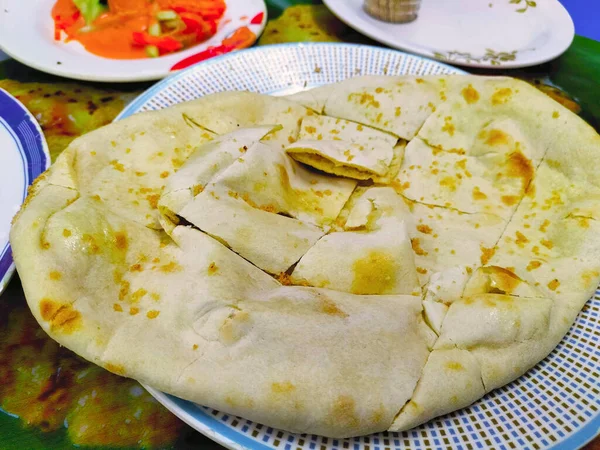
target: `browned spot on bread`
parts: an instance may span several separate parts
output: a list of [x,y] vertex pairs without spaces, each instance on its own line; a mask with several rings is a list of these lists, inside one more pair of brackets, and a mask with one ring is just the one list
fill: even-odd
[[120,163],[115,159],[116,160],[111,160],[109,163],[114,169],[118,171],[123,172],[125,171],[124,166],[124,165]]
[[535,260],[531,260],[527,266],[526,269],[527,271],[531,271],[536,269],[540,267],[543,264],[539,261]]
[[480,96],[478,91],[470,84],[467,87],[462,90],[462,93],[463,97],[468,104],[473,104],[477,102],[479,100]]
[[152,209],[156,209],[158,204],[159,198],[160,200],[160,195],[158,194],[151,194],[146,196],[146,200],[147,200]]
[[192,192],[193,196],[196,196],[204,190],[204,186],[200,184],[198,184],[192,186]]
[[45,321],[50,323],[51,331],[58,332],[65,334],[69,334],[77,330],[81,327],[81,314],[69,304],[63,304],[47,298],[43,298],[40,302],[40,314]]
[[495,247],[489,248],[483,247],[485,246],[480,246],[481,253],[480,260],[482,265],[486,265],[494,255],[496,250]]
[[546,218],[540,226],[538,230],[545,233],[547,231],[547,227],[549,226],[551,222],[547,219]]
[[139,308],[135,307],[130,307],[129,314],[132,315],[137,315],[139,312]]
[[136,303],[147,294],[147,290],[142,288],[140,288],[135,291],[135,292],[131,294],[131,302]]
[[487,195],[481,191],[479,187],[477,186],[476,185],[473,189],[472,194],[473,199],[476,200],[483,200],[487,199]]
[[163,171],[160,175],[161,178],[167,178],[169,176],[169,172],[167,171]]
[[[464,170],[466,170],[466,166],[467,160],[466,158],[460,160],[455,163],[455,167]],[[434,166],[436,162],[437,161],[434,161]]]
[[128,246],[128,241],[127,236],[125,232],[116,232],[114,235],[116,248],[120,250],[126,250]]
[[225,397],[225,402],[230,406],[236,408],[240,407],[249,408],[254,408],[254,402],[251,398],[244,396],[234,396],[230,395]]
[[485,142],[488,145],[492,146],[503,145],[507,145],[509,142],[508,135],[502,131],[497,129],[493,129],[489,131],[487,139]]
[[320,311],[328,315],[345,318],[349,316],[343,311],[331,300],[327,298],[320,298]]
[[597,270],[593,270],[591,271],[586,271],[582,273],[581,277],[584,283],[584,287],[587,289],[593,285],[597,285],[597,281],[596,281],[600,276],[600,272],[596,271]]
[[288,394],[296,390],[296,386],[291,383],[286,381],[287,382],[276,382],[271,384],[271,390],[273,393],[280,394]]
[[413,250],[417,255],[422,256],[427,256],[429,252],[427,252],[420,247],[420,239],[418,238],[412,238],[411,241],[411,245]]
[[119,300],[124,300],[127,295],[128,295],[130,287],[130,283],[126,280],[122,280],[121,282],[120,280],[120,285],[121,285],[119,293]]
[[453,136],[455,132],[455,127],[452,123],[452,117],[447,115],[444,119],[444,124],[441,130],[442,132],[446,132],[447,133],[451,136]]
[[421,225],[417,225],[417,230],[422,233],[427,234],[431,234],[432,232],[432,228],[427,225],[423,224],[419,224]]
[[170,273],[180,271],[182,270],[182,266],[181,266],[175,262],[172,261],[168,263],[163,265],[157,266],[157,269],[162,272],[166,273]]
[[213,275],[217,273],[219,269],[215,262],[211,262],[207,270],[208,274],[209,275]]
[[455,178],[450,176],[449,176],[442,178],[439,183],[441,187],[442,186],[446,187],[451,191],[456,191],[457,187],[457,182]]
[[406,182],[402,183],[399,181],[395,180],[391,182],[391,186],[396,192],[401,194],[402,192],[410,187],[410,182]]
[[326,420],[333,426],[350,430],[358,428],[360,421],[356,413],[356,407],[354,399],[350,396],[344,395],[340,395],[334,402],[329,415]]
[[362,105],[371,106],[375,108],[380,108],[380,103],[374,99],[374,98],[371,94],[363,93],[351,93],[348,97],[348,101],[354,101],[354,103],[358,103]]
[[372,250],[363,257],[356,260],[353,265],[353,272],[354,276],[351,288],[351,292],[355,294],[378,295],[389,293],[395,285],[396,281],[397,264],[393,255],[385,251],[379,250]]
[[516,238],[515,242],[519,247],[524,248],[524,247],[528,242],[529,244],[529,239],[522,233],[518,231],[516,231]]
[[125,375],[125,370],[123,366],[119,364],[107,363],[105,367],[107,370],[115,374],[123,376]]
[[502,89],[497,89],[491,98],[491,101],[493,105],[498,105],[506,103],[511,97],[513,93],[512,89],[508,88],[500,88]]
[[160,311],[156,310],[151,310],[146,313],[147,318],[152,319],[156,318],[160,313]]
[[113,304],[113,310],[117,312],[122,312],[123,310],[121,305],[117,303]]
[[558,279],[554,279],[548,283],[547,286],[550,290],[555,291],[560,285],[560,283]]
[[551,241],[543,239],[539,241],[543,246],[549,249],[551,249],[555,246],[554,245]]
[[129,271],[132,272],[141,272],[143,271],[143,267],[141,264],[137,263],[130,266]]
[[183,159],[179,158],[172,158],[171,161],[171,163],[174,169],[177,169],[181,167],[185,162]]
[[64,237],[69,237],[73,234],[72,233],[71,231],[67,229],[63,229],[63,233],[62,233]]
[[510,195],[506,195],[501,197],[501,200],[505,205],[510,206],[517,204],[519,202],[519,198],[518,196]]
[[530,160],[523,155],[518,149],[508,156],[507,165],[507,175],[516,178],[521,178],[524,190],[529,185],[534,173],[534,168]]
[[463,365],[456,361],[450,361],[445,364],[445,366],[446,368],[453,371],[464,371],[465,369]]
[[62,274],[58,271],[50,271],[49,274],[49,279],[56,281],[60,280],[62,278]]
[[418,267],[417,266],[416,270],[418,273],[424,275],[428,273],[428,270],[426,268]]

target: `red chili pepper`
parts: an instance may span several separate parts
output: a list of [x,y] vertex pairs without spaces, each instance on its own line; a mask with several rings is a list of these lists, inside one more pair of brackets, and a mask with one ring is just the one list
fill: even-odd
[[171,67],[171,71],[182,69],[190,66],[194,64],[205,60],[210,58],[224,54],[234,49],[223,45],[209,47],[205,50],[182,60],[177,63]]
[[185,33],[195,33],[198,41],[202,41],[207,39],[215,34],[217,30],[217,25],[216,21],[207,21],[203,19],[199,16],[195,14],[189,13],[181,13],[180,16],[186,26]]
[[258,25],[262,23],[264,16],[264,12],[261,12],[257,14],[250,20],[250,24],[253,24]]
[[223,40],[222,44],[233,49],[239,49],[246,48],[252,45],[256,40],[256,36],[248,27],[244,26],[236,30]]
[[60,40],[61,36],[61,31],[65,30],[75,24],[81,15],[79,11],[77,11],[72,14],[65,17],[62,15],[57,15],[53,17],[54,21],[54,34],[55,40]]
[[132,35],[134,45],[144,46],[148,45],[152,45],[156,46],[161,54],[177,51],[183,48],[183,44],[179,41],[169,36],[162,36],[164,37],[156,36],[152,36],[147,33],[141,32],[134,32]]
[[214,20],[218,19],[223,16],[226,8],[225,6],[221,6],[203,7],[200,6],[196,7],[184,6],[180,6],[175,5],[171,9],[180,14],[183,13],[190,13],[195,14],[200,16],[206,20]]
[[184,59],[180,61],[170,68],[171,71],[179,70],[208,59],[217,56],[230,52],[234,50],[248,47],[254,43],[256,39],[256,35],[246,27],[242,27],[235,31],[228,37],[224,39],[221,45],[209,47],[205,50]]

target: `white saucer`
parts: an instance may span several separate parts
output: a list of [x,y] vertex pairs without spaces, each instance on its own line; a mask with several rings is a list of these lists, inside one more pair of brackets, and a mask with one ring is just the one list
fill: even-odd
[[25,199],[28,186],[44,171],[50,166],[50,158],[46,142],[42,131],[36,120],[18,100],[0,88],[0,147],[1,151],[0,162],[0,293],[4,290],[13,273],[15,268],[9,241],[9,236],[11,221]]
[[129,60],[108,59],[89,53],[80,43],[73,41],[67,43],[54,40],[54,26],[50,11],[57,0],[0,0],[0,49],[15,59],[33,68],[56,75],[83,80],[113,82],[148,81],[162,78],[198,59],[193,57],[204,52],[211,47],[217,47],[228,36],[241,27],[248,27],[257,39],[267,22],[265,0],[228,0],[225,14],[215,35],[206,41],[182,51],[156,58]]
[[369,37],[387,45],[454,64],[473,67],[505,69],[531,66],[546,62],[562,54],[570,46],[575,34],[573,22],[565,8],[556,0],[423,0],[417,20],[407,24],[391,24],[373,18],[363,10],[363,0],[323,0],[328,8],[345,23]]

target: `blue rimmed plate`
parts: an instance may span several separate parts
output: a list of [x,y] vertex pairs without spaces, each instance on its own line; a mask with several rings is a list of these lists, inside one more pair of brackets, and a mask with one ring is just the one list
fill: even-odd
[[[570,331],[551,355],[513,383],[492,392],[469,407],[437,419],[404,433],[382,433],[350,439],[333,439],[309,435],[298,435],[275,429],[186,401],[146,387],[155,398],[192,427],[226,447],[234,449],[327,450],[349,449],[353,450],[498,449],[573,449],[582,446],[596,435],[600,428],[600,346],[600,291],[588,302]],[[118,120],[142,111],[160,109],[212,93],[230,90],[246,90],[279,95],[338,81],[360,74],[418,75],[464,73],[452,67],[430,60],[388,49],[347,44],[318,44],[281,45],[256,48],[217,58],[193,67],[159,83],[140,96],[121,113]]]
[[12,218],[19,209],[27,194],[27,188],[50,164],[50,158],[43,134],[36,120],[19,101],[0,88],[0,293],[3,291],[14,271],[14,266],[11,249],[9,243],[9,234]]

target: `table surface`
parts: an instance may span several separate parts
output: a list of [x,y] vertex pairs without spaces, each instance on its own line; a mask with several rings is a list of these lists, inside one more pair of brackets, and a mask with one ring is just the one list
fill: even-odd
[[[511,75],[545,77],[571,94],[583,108],[582,116],[600,130],[600,42],[600,5],[600,0],[560,0],[573,17],[577,33],[587,38],[577,37],[567,53],[553,63],[523,71],[507,72]],[[74,448],[73,444],[59,424],[46,423],[48,418],[37,416],[48,411],[23,409],[23,403],[29,402],[29,392],[22,393],[22,404],[6,402],[9,394],[3,391],[3,378],[6,374],[3,368],[6,345],[2,342],[11,332],[11,321],[17,317],[17,326],[37,330],[37,326],[24,305],[23,295],[18,279],[14,279],[0,300],[0,408],[0,449],[17,449]],[[140,408],[149,416],[148,420],[151,425],[139,430],[139,435],[120,442],[122,448],[134,448],[147,447],[183,449],[198,448],[210,450],[223,449],[219,445],[190,429],[157,405],[140,407],[140,400],[145,398],[134,381],[124,382],[119,378],[101,371],[94,380],[114,387],[115,394],[104,402],[109,417],[94,417],[95,423],[101,423],[109,434],[117,435],[123,432],[111,417],[123,418],[137,413]],[[38,80],[53,83],[63,81],[28,69],[12,61],[0,66],[0,78],[11,78],[22,81]],[[72,355],[60,356],[67,351],[59,349],[50,339],[37,337],[18,348],[10,348],[11,352],[18,351],[33,342],[44,346],[44,352],[48,353],[48,345],[58,354],[57,359],[73,360]],[[267,0],[270,17],[275,17],[287,6],[300,3],[318,3],[310,0]],[[600,450],[600,437],[584,448],[588,450]],[[70,421],[69,434],[78,419],[77,415],[68,415],[64,422]],[[97,435],[94,448],[102,448],[102,435]],[[127,86],[127,90],[143,89],[147,85]],[[137,401],[122,399],[128,396],[137,396]],[[23,411],[20,418],[16,417],[15,411]],[[2,414],[2,409],[15,415]],[[4,58],[0,51],[0,62]],[[46,432],[55,428],[59,431]]]

